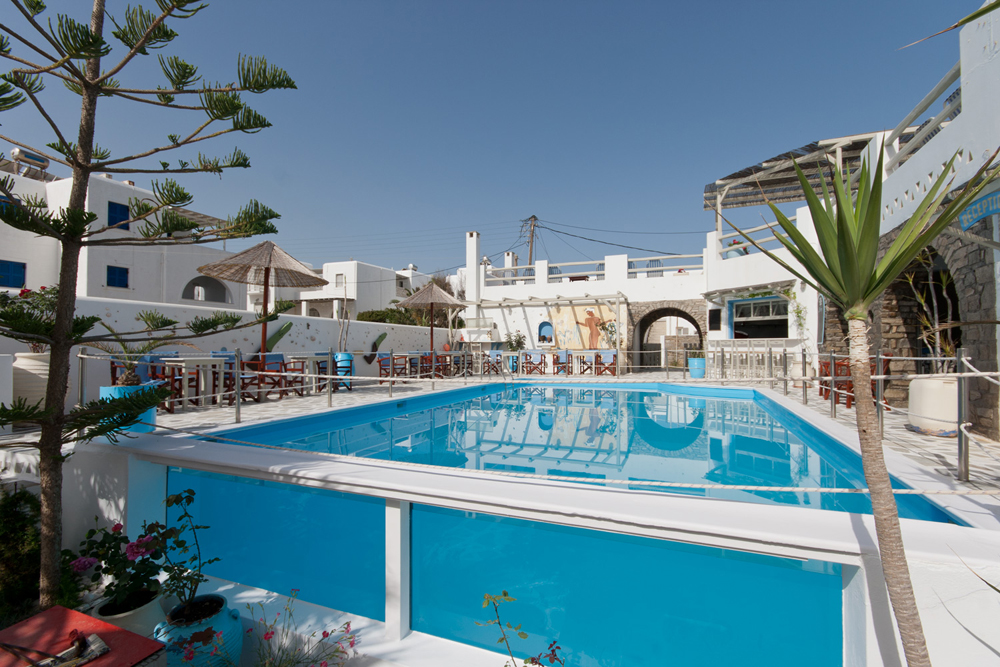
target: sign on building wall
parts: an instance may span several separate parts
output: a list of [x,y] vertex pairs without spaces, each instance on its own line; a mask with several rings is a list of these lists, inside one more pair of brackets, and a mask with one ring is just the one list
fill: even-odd
[[992,215],[1000,213],[1000,190],[983,196],[976,200],[962,211],[959,216],[962,230],[967,230],[974,224],[983,218]]

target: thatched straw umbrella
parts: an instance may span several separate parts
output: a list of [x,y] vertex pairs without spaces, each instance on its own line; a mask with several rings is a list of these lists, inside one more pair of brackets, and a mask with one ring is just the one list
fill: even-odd
[[433,317],[435,305],[446,308],[464,308],[465,304],[449,294],[432,282],[411,296],[397,303],[396,308],[430,308],[430,345],[432,356],[434,349],[434,322]]
[[[271,241],[266,241],[218,262],[199,267],[198,271],[205,275],[226,281],[256,285],[263,284],[263,312],[268,311],[269,287],[272,281],[276,287],[316,287],[328,284],[326,280],[318,276],[309,268],[291,256]],[[267,322],[262,324],[260,355],[266,354]]]

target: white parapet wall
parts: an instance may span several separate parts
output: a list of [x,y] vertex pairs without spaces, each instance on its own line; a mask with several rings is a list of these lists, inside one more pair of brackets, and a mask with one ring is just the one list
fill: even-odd
[[[378,376],[377,362],[368,363],[363,357],[372,354],[372,347],[383,333],[387,336],[377,345],[380,351],[426,350],[430,344],[429,328],[368,322],[347,321],[282,314],[277,321],[268,324],[268,332],[275,332],[284,322],[292,322],[292,329],[280,341],[274,351],[280,353],[324,352],[331,348],[337,351],[342,325],[346,330],[347,342],[343,350],[354,353],[355,375]],[[143,325],[134,319],[140,311],[155,310],[182,323],[191,321],[195,317],[204,317],[221,308],[217,308],[85,297],[77,297],[77,315],[96,315],[116,330],[122,332],[140,330]],[[200,355],[215,350],[241,350],[247,354],[256,353],[260,345],[260,326],[254,326],[239,330],[217,333],[190,341],[198,350],[180,346],[164,346],[163,351],[176,350],[183,354]],[[99,387],[110,383],[110,364],[92,360],[86,363],[86,398],[97,398]],[[68,405],[76,404],[79,394],[79,360],[74,356],[71,365]],[[27,351],[27,346],[8,339],[0,339],[0,355]],[[438,330],[435,342],[438,349],[447,341],[446,333]],[[236,311],[246,321],[252,321],[255,315],[248,311]],[[3,369],[0,363],[0,402],[3,402]],[[105,332],[98,324],[91,332],[96,335]],[[90,354],[103,354],[89,347]]]

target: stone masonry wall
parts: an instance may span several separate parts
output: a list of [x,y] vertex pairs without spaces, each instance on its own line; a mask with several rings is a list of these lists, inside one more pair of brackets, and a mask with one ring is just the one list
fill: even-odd
[[[932,247],[946,263],[953,279],[958,298],[960,321],[996,320],[996,285],[992,250],[980,245],[942,234]],[[896,282],[873,306],[871,331],[868,342],[897,357],[918,357],[920,328],[918,317],[920,309],[907,284]],[[995,439],[998,435],[1000,399],[997,386],[982,379],[972,379],[970,390],[970,416],[975,430]],[[976,367],[984,371],[997,371],[996,325],[962,325],[962,345]],[[847,326],[838,307],[828,303],[824,344],[820,346],[821,353],[847,354]],[[889,405],[905,407],[908,397],[907,383],[890,381],[884,389]],[[988,217],[967,230],[973,234],[992,239],[992,225]],[[914,361],[892,361],[891,373],[912,373],[918,370]],[[885,252],[901,230],[897,228],[880,238],[880,256]]]

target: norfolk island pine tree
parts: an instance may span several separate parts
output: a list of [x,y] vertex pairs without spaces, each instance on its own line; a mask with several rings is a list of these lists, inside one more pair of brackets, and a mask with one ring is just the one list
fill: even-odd
[[[54,315],[47,318],[17,310],[0,312],[0,335],[20,340],[47,343],[52,351],[45,400],[34,407],[21,400],[0,408],[0,424],[22,421],[40,424],[39,453],[40,494],[42,503],[40,601],[42,608],[53,605],[59,582],[62,511],[61,504],[63,445],[101,435],[112,437],[165,397],[162,390],[141,391],[124,398],[92,402],[66,411],[70,357],[74,345],[112,341],[111,336],[87,335],[99,318],[75,316],[75,298],[80,250],[85,247],[187,245],[273,233],[277,212],[252,200],[222,225],[206,228],[176,212],[173,207],[187,206],[193,199],[172,177],[177,174],[214,173],[251,166],[248,156],[235,146],[229,155],[214,158],[185,148],[232,132],[255,133],[272,125],[243,101],[240,95],[296,87],[286,72],[261,58],[239,55],[236,82],[225,84],[204,82],[195,67],[176,55],[157,55],[164,80],[127,86],[118,78],[131,72],[129,66],[168,46],[178,35],[174,28],[206,9],[207,3],[190,0],[155,0],[156,10],[121,5],[115,16],[105,10],[105,0],[93,0],[89,19],[82,23],[63,13],[46,20],[43,0],[9,0],[14,9],[0,21],[0,56],[14,65],[0,80],[0,113],[29,103],[46,122],[54,139],[43,148],[0,134],[0,138],[73,170],[68,207],[54,214],[37,198],[16,199],[12,178],[0,178],[0,193],[12,202],[0,211],[0,220],[13,228],[56,239],[60,243],[59,292]],[[149,149],[119,158],[97,144],[95,129],[99,102],[168,108],[197,117],[185,134],[166,134]],[[111,228],[129,225],[139,234],[125,238],[105,234],[110,228],[96,225],[97,216],[85,210],[89,178],[95,172],[115,174],[160,174],[164,180],[152,180],[153,201],[132,199],[129,218]],[[185,339],[224,329],[249,327],[278,316],[265,307],[255,321],[240,325],[230,312],[190,321],[183,334],[165,319],[153,313],[143,327],[121,335],[140,343],[159,333]],[[75,137],[57,124],[41,96],[47,82],[66,87],[80,98],[80,117]],[[172,165],[163,158],[183,156]]]

